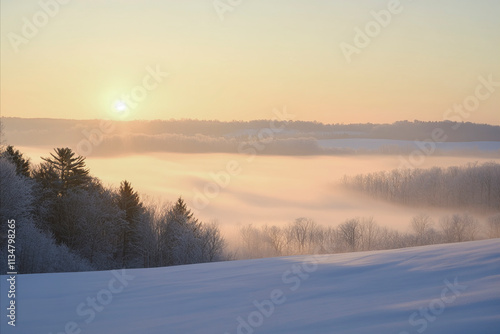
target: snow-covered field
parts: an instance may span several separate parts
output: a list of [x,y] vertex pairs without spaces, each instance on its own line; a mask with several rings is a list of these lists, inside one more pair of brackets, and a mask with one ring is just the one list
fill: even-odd
[[164,268],[78,273],[25,275],[17,276],[16,327],[7,326],[6,309],[7,276],[1,276],[1,333],[43,334],[76,333],[108,334],[113,333],[211,333],[433,333],[498,333],[500,326],[500,239],[481,241],[385,251],[313,256],[301,256],[193,265]]

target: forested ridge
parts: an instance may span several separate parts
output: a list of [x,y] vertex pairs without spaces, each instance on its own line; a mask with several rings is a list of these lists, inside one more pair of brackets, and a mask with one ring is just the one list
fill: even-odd
[[[352,138],[383,139],[422,141],[431,139],[435,130],[440,129],[448,142],[489,141],[500,141],[500,126],[467,122],[437,121],[398,121],[390,124],[360,123],[344,124],[338,123],[332,124],[307,121],[274,121],[270,120],[230,121],[185,119],[175,120],[164,120],[107,121],[109,128],[113,129],[112,134],[146,134],[150,135],[173,134],[188,136],[200,135],[212,137],[230,136],[247,138],[249,133],[255,133],[262,129],[268,128],[272,124],[277,128],[285,130],[279,132],[279,136],[290,137],[313,137],[319,139]],[[47,131],[60,140],[66,135],[72,135],[71,138],[78,139],[81,134],[74,129],[98,129],[102,121],[92,120],[76,120],[60,119],[26,118],[3,117],[2,122],[6,124],[8,136],[19,145],[24,143],[29,144],[35,139],[46,145],[51,143],[50,136],[46,136]],[[16,129],[9,133],[8,129]]]

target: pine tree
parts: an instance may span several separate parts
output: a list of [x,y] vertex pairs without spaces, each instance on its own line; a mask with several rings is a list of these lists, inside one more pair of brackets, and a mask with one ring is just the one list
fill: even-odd
[[125,180],[121,182],[119,192],[118,206],[125,212],[125,219],[127,223],[122,232],[122,251],[121,255],[122,259],[122,265],[125,266],[128,261],[133,257],[135,244],[137,241],[137,227],[141,214],[144,212],[144,208],[140,200],[138,193],[134,190],[129,182]]
[[188,209],[186,204],[182,198],[183,197],[179,197],[176,203],[171,210],[176,224],[193,233],[193,235],[197,236],[200,229],[201,225],[197,218],[194,218],[193,213]]
[[179,197],[176,203],[173,208],[173,213],[177,216],[183,217],[188,221],[193,221],[197,222],[197,220],[193,218],[193,213],[188,209],[186,204],[182,198],[183,197]]
[[53,180],[53,186],[57,188],[60,195],[64,194],[69,188],[84,186],[90,181],[89,172],[85,164],[85,158],[81,156],[75,157],[75,153],[69,148],[58,148],[54,149],[56,154],[52,153],[50,158],[41,158],[48,164],[46,169],[53,169],[56,171],[57,179]]
[[167,252],[165,255],[167,265],[176,265],[194,263],[200,262],[201,256],[201,224],[197,219],[193,217],[193,213],[188,209],[186,204],[180,196],[175,205],[171,208],[167,214],[167,224],[164,235]]
[[18,175],[22,175],[28,177],[30,176],[30,163],[29,158],[25,159],[23,155],[20,151],[15,149],[12,145],[9,145],[3,153],[2,155],[4,156],[14,164],[16,168],[16,172]]

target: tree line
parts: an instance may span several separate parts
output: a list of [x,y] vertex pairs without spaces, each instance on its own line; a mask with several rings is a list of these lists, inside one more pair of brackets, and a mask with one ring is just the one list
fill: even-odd
[[[390,139],[396,140],[423,141],[433,138],[433,132],[439,128],[446,136],[446,142],[493,141],[500,141],[500,126],[467,122],[438,121],[434,122],[422,121],[400,121],[389,124],[359,123],[355,124],[331,124],[316,122],[295,120],[297,121],[277,121],[273,124],[278,128],[286,127],[287,131],[280,132],[280,138],[309,138],[324,139],[347,138]],[[213,120],[174,119],[148,121],[144,120],[124,121],[110,121],[114,134],[137,134],[160,135],[165,133],[182,135],[190,137],[200,135],[212,137],[237,136],[245,141],[250,133],[256,134],[258,130],[269,127],[271,120],[234,121],[228,122]],[[57,135],[58,140],[65,138],[75,140],[73,126],[82,125],[88,129],[99,128],[100,121],[93,120],[39,119],[7,118],[3,117],[2,122],[6,124],[8,129],[13,129],[17,131],[8,132],[10,139],[21,145],[31,145],[34,141],[48,145],[52,144],[51,136],[46,135],[45,130]],[[39,131],[42,127],[45,131]]]
[[473,163],[462,166],[456,166],[445,168],[435,167],[428,169],[398,169],[354,176],[344,176],[342,182],[347,188],[363,192],[375,197],[394,202],[416,206],[427,206],[457,208],[479,209],[495,212],[500,212],[500,164],[493,162],[488,162],[483,164]]
[[11,145],[2,150],[0,157],[0,180],[1,196],[0,217],[2,221],[0,235],[2,245],[0,252],[2,258],[6,258],[7,219],[16,219],[16,245],[18,273],[30,273],[98,270],[122,268],[144,268],[217,261],[225,259],[224,254],[225,243],[217,225],[200,222],[187,207],[181,196],[175,204],[144,204],[139,195],[127,180],[122,181],[119,188],[105,187],[98,178],[91,176],[84,157],[78,156],[70,148],[57,148],[38,165],[31,165],[30,160]]
[[458,213],[441,217],[438,221],[434,221],[430,216],[422,213],[411,219],[408,232],[401,232],[397,230],[381,226],[371,217],[360,217],[348,219],[337,226],[323,226],[308,218],[299,218],[285,226],[267,225],[258,227],[251,225],[243,226],[240,230],[240,247],[238,256],[242,258],[256,258],[280,256],[311,254],[323,254],[390,249],[445,243],[470,241],[485,237],[500,238],[500,214],[494,214],[487,219],[486,225],[482,225],[476,218],[467,213]]

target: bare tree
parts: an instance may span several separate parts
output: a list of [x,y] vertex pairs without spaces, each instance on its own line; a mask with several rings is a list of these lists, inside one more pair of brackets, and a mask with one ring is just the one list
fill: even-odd
[[444,234],[445,242],[460,242],[465,241],[474,240],[479,230],[479,222],[475,218],[465,212],[464,214],[456,214],[449,216],[444,217],[441,221],[441,228]]
[[369,217],[367,218],[363,218],[359,226],[360,236],[359,235],[360,241],[360,246],[362,250],[370,250],[374,249],[380,230],[379,226],[374,221],[373,217]]
[[286,237],[284,232],[280,227],[276,226],[270,226],[266,225],[262,228],[263,232],[269,241],[274,252],[276,256],[282,255],[284,248],[286,245]]
[[221,235],[220,230],[216,221],[214,221],[208,224],[203,224],[201,228],[202,230],[202,236],[201,238],[202,242],[203,260],[207,262],[219,261],[223,259],[223,253],[226,245],[224,240]]
[[452,166],[447,168],[435,167],[428,169],[405,169],[373,173],[364,175],[346,176],[342,178],[342,183],[349,188],[367,193],[373,196],[388,200],[411,205],[427,206],[485,208],[496,210],[500,210],[500,164],[490,162],[481,164],[473,163],[462,166]]
[[287,238],[290,243],[291,244],[296,246],[296,250],[299,254],[303,254],[310,250],[309,248],[313,243],[317,234],[316,232],[317,228],[316,224],[313,220],[306,218],[302,217],[296,219],[292,225],[288,229]]
[[429,244],[431,240],[430,240],[433,229],[434,221],[426,214],[422,213],[412,218],[411,223],[411,227],[416,236],[416,241],[417,245]]
[[490,216],[488,219],[488,236],[491,238],[500,238],[500,214],[495,214],[497,215]]
[[356,251],[361,235],[361,231],[360,222],[359,218],[353,218],[355,219],[350,219],[345,222],[338,227],[340,236],[345,243],[348,247],[350,251]]
[[333,253],[340,252],[341,250],[341,243],[338,236],[339,234],[338,229],[330,227],[328,227],[322,231],[323,236],[321,240],[320,248],[321,252],[326,253]]
[[261,230],[255,227],[251,224],[244,226],[240,229],[240,235],[242,239],[243,243],[242,256],[244,258],[259,258],[267,256],[267,249],[265,239],[262,234]]

